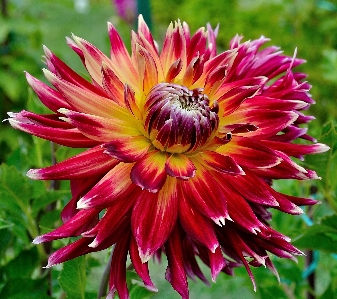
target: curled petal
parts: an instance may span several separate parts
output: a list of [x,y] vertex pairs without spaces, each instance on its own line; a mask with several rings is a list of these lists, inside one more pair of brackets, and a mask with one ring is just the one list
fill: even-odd
[[207,247],[211,252],[215,252],[216,249],[219,245],[217,238],[215,234],[212,222],[207,217],[202,214],[187,200],[185,196],[181,196],[179,206],[179,218],[182,226],[187,233],[189,235],[196,241]]
[[134,238],[131,239],[130,252],[130,257],[133,265],[137,273],[143,281],[145,285],[146,288],[151,291],[157,292],[158,290],[154,285],[150,277],[148,268],[148,264],[147,262],[143,263],[140,258],[137,244]]
[[223,155],[216,152],[208,151],[203,151],[201,155],[200,154],[200,159],[203,159],[205,163],[210,168],[219,172],[234,175],[244,175],[245,173],[242,169],[236,162],[234,159],[229,156]]
[[165,170],[165,166],[167,159],[167,154],[157,151],[150,152],[144,157],[136,162],[133,167],[131,171],[131,178],[132,182],[143,189],[147,190],[154,193],[158,192],[164,185],[166,180],[167,175]]
[[167,160],[165,166],[166,171],[168,175],[179,178],[180,179],[187,180],[195,175],[196,168],[191,160],[186,156],[182,154],[172,154]]
[[171,284],[176,291],[180,294],[183,299],[188,299],[189,297],[188,284],[184,267],[183,255],[182,248],[181,239],[179,235],[179,231],[177,227],[175,227],[165,245],[166,252],[168,260],[168,267],[166,271],[166,278]]
[[251,138],[233,136],[230,142],[216,149],[217,152],[223,155],[228,155],[232,157],[239,165],[244,166],[250,168],[270,168],[281,163],[282,160],[276,152],[260,143],[255,141]]
[[82,198],[77,202],[77,208],[85,209],[94,207],[99,208],[104,208],[108,207],[116,201],[127,197],[132,196],[132,192],[135,192],[136,186],[131,182],[130,177],[130,170],[132,166],[131,164],[125,164],[121,162],[110,170],[88,193],[84,194]]
[[80,235],[84,231],[91,228],[92,224],[96,223],[98,221],[97,216],[100,210],[96,209],[91,209],[89,210],[83,210],[79,211],[76,215],[64,224],[51,232],[38,237],[33,240],[33,244],[38,244],[44,242],[46,242],[62,238],[74,237]]
[[176,187],[176,179],[172,178],[168,178],[163,188],[157,194],[146,191],[143,191],[138,198],[133,211],[131,221],[133,234],[138,245],[140,258],[141,258],[142,262],[147,262],[151,257],[165,242],[169,236],[176,222],[178,211],[178,199]]
[[110,157],[104,153],[104,149],[100,147],[95,147],[84,152],[66,160],[55,165],[44,168],[38,169],[32,169],[28,171],[27,176],[32,179],[47,180],[56,180],[79,179],[91,176],[102,174],[114,167],[119,163],[119,161]]
[[126,138],[113,140],[103,145],[106,150],[103,152],[123,162],[134,162],[140,159],[146,155],[150,148],[151,144],[148,139],[143,136],[137,136],[133,137]]

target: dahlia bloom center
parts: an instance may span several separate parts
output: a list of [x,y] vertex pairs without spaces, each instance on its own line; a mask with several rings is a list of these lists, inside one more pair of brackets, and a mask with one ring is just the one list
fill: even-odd
[[191,90],[184,86],[170,83],[159,83],[152,88],[147,97],[145,108],[145,129],[148,133],[153,145],[157,148],[169,152],[179,152],[192,151],[205,144],[212,134],[217,130],[219,124],[218,107],[216,100],[211,108],[209,99],[201,87]]

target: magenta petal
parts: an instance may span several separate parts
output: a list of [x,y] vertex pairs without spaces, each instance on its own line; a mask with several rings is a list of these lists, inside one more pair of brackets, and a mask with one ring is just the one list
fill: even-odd
[[166,180],[167,175],[165,169],[165,164],[167,159],[166,154],[158,151],[152,151],[144,157],[136,162],[133,167],[131,171],[131,179],[133,183],[140,187],[144,190],[144,189],[154,193],[158,192],[164,185]]
[[221,226],[225,223],[226,218],[230,219],[228,215],[226,200],[223,194],[219,188],[218,183],[214,179],[211,173],[205,169],[201,166],[197,166],[199,172],[199,175],[198,171],[195,177],[186,182],[182,180],[181,185],[183,194],[187,199],[193,207],[197,208],[201,213],[210,218],[217,224]]
[[166,278],[171,284],[174,289],[180,294],[183,299],[188,299],[189,295],[188,284],[184,268],[184,264],[182,248],[181,240],[179,234],[178,228],[176,226],[172,232],[168,240],[165,245],[166,252],[168,261],[168,267],[166,273]]
[[105,153],[121,161],[129,163],[134,162],[140,159],[146,155],[150,148],[151,144],[148,139],[143,136],[135,136],[133,137],[125,138],[121,139],[117,139],[104,144],[103,146],[106,150],[105,149]]
[[209,253],[210,266],[211,270],[212,281],[215,282],[218,275],[222,270],[225,265],[225,260],[222,254],[221,248],[219,247],[213,252],[209,251],[208,253]]
[[95,209],[90,209],[88,210],[80,210],[77,214],[64,224],[51,232],[38,237],[33,240],[33,244],[38,244],[44,242],[50,241],[62,238],[74,237],[80,235],[84,231],[90,228],[97,223],[98,219],[98,215],[101,210]]
[[169,236],[176,222],[178,211],[178,198],[176,188],[176,180],[172,178],[173,179],[168,179],[166,183],[159,193],[157,194],[146,191],[142,192],[137,199],[132,215],[131,223],[133,234],[138,245],[140,258],[144,262],[148,261],[155,252],[157,250],[163,245]]
[[137,244],[134,238],[131,239],[130,252],[130,257],[135,270],[140,277],[143,281],[146,288],[151,291],[157,292],[158,290],[154,285],[150,277],[148,268],[148,264],[147,262],[143,263],[140,258]]
[[141,190],[131,182],[130,177],[130,170],[132,165],[121,162],[108,172],[102,179],[98,181],[96,185],[91,188],[88,193],[82,195],[82,197],[77,204],[77,208],[81,208],[85,209],[94,207],[99,208],[106,208],[110,206],[119,200],[133,196],[134,192],[138,192]]
[[63,108],[71,109],[71,106],[67,103],[66,99],[62,96],[62,94],[55,90],[51,88],[47,85],[41,81],[32,76],[27,72],[26,75],[27,80],[29,84],[33,89],[38,96],[42,103],[51,110],[55,112],[57,112],[58,109]]
[[184,195],[180,196],[179,213],[179,218],[182,226],[188,235],[196,241],[207,247],[210,251],[214,252],[219,245],[217,238],[215,234],[212,222],[207,217],[203,215],[188,201]]
[[120,241],[116,243],[113,253],[111,264],[109,281],[110,289],[109,293],[108,298],[113,294],[116,289],[120,299],[130,299],[129,294],[126,282],[126,265],[127,255],[130,244],[130,236],[126,234]]
[[50,179],[54,180],[79,179],[97,175],[104,173],[118,164],[119,162],[118,160],[114,159],[103,153],[104,149],[100,147],[95,147],[78,155],[68,159],[55,165],[44,168],[38,169],[32,169],[28,171],[27,175],[32,179],[46,180]]
[[45,268],[49,268],[55,265],[66,261],[77,257],[88,253],[93,251],[93,249],[87,246],[91,243],[92,239],[93,238],[82,238],[58,250],[51,255],[48,260],[48,264]]

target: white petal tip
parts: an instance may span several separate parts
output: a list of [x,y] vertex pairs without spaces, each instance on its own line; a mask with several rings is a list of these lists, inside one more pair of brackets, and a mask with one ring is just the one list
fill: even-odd
[[43,241],[44,243],[43,238],[42,236],[39,236],[35,238],[32,242],[32,243],[36,245],[42,243]]
[[37,169],[30,169],[27,173],[26,175],[31,179],[36,180],[42,179],[42,177],[39,173],[39,170]]

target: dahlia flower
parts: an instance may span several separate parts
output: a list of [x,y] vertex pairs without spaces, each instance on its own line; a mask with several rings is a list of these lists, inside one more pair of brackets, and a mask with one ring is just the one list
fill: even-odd
[[72,197],[61,213],[64,225],[35,239],[34,244],[76,236],[77,240],[53,253],[49,258],[48,267],[88,253],[105,249],[114,245],[109,282],[110,298],[117,291],[120,298],[129,298],[126,280],[126,262],[128,254],[133,267],[149,290],[156,290],[148,271],[148,260],[154,257],[166,256],[168,263],[166,278],[182,298],[189,298],[187,277],[208,282],[199,267],[200,261],[209,266],[213,282],[221,271],[231,275],[234,267],[244,266],[255,285],[250,267],[266,266],[278,276],[269,254],[292,259],[303,253],[290,244],[290,239],[270,227],[271,208],[295,215],[302,213],[300,206],[316,204],[314,200],[282,194],[272,189],[272,181],[278,179],[317,180],[316,173],[297,164],[293,158],[302,159],[305,155],[327,151],[328,147],[315,141],[301,125],[309,122],[314,118],[301,113],[314,103],[309,93],[310,85],[304,81],[306,74],[292,71],[305,60],[284,55],[276,46],[263,46],[269,40],[263,36],[256,40],[242,42],[242,36],[234,36],[227,51],[217,54],[216,39],[218,28],[212,29],[210,24],[191,35],[187,24],[178,21],[169,25],[161,51],[157,45],[142,17],[139,16],[138,33],[132,32],[130,55],[113,25],[107,24],[112,49],[110,58],[81,37],[74,36],[68,40],[69,46],[78,54],[90,76],[90,82],[81,77],[45,47],[46,68],[43,72],[53,88],[26,73],[28,82],[39,98],[54,113],[41,115],[26,111],[10,114],[9,122],[13,127],[64,146],[87,149],[78,155],[46,168],[29,170],[27,174],[33,180],[70,180]]

